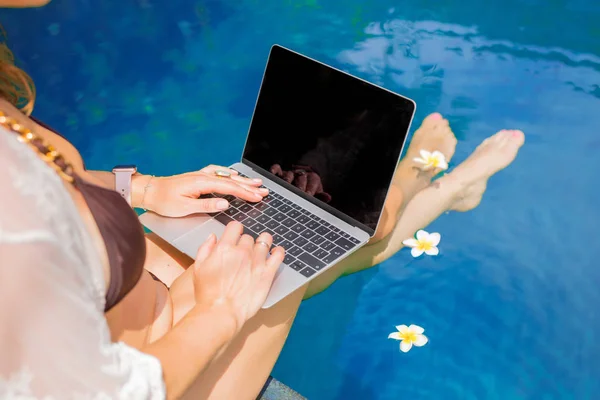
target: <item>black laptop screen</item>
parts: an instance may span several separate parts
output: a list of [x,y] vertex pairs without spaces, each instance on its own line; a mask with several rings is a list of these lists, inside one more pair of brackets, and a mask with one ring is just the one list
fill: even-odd
[[318,200],[315,204],[328,206],[374,230],[381,214],[387,192],[415,110],[412,101],[278,46],[274,46],[271,51],[243,155],[244,159],[300,188]]

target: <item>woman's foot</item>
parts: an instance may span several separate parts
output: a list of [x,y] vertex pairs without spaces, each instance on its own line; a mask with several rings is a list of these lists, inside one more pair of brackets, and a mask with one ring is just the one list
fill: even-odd
[[502,130],[482,142],[470,156],[450,173],[445,178],[457,185],[457,194],[456,199],[450,207],[450,210],[465,212],[478,206],[486,189],[488,179],[497,172],[507,167],[515,158],[525,139],[523,132],[516,130]]
[[404,197],[404,201],[407,202],[419,191],[430,185],[432,178],[441,171],[439,168],[423,171],[420,166],[414,159],[420,157],[421,150],[425,150],[430,152],[439,151],[444,155],[448,163],[454,154],[457,141],[449,125],[448,120],[444,119],[440,113],[433,113],[426,117],[421,126],[414,134],[407,151],[406,155],[399,164],[394,180],[394,184],[402,190]]
[[372,244],[386,237],[392,230],[396,224],[403,208],[417,193],[430,185],[433,177],[442,170],[438,169],[425,171],[421,170],[418,163],[413,160],[419,157],[422,149],[431,152],[436,150],[444,154],[447,163],[454,154],[457,141],[446,120],[438,113],[434,113],[425,118],[421,126],[414,134],[406,154],[399,164],[384,207],[377,231],[370,243]]

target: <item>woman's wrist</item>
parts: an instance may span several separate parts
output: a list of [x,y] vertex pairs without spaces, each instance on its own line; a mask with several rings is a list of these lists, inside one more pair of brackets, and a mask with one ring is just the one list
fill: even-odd
[[149,199],[148,192],[152,185],[152,183],[156,178],[151,175],[136,174],[132,176],[131,197],[132,207],[137,208],[151,209],[148,199]]
[[207,318],[214,322],[211,326],[219,333],[219,337],[226,343],[232,340],[239,331],[237,320],[229,308],[222,305],[204,306],[205,305],[196,304],[183,319],[206,321]]

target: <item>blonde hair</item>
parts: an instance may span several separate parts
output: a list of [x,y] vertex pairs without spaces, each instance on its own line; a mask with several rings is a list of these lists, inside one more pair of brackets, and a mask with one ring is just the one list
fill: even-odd
[[33,109],[35,98],[35,87],[31,78],[28,74],[16,66],[14,56],[6,44],[6,33],[0,24],[0,97],[8,101],[18,108],[26,115],[30,115]]

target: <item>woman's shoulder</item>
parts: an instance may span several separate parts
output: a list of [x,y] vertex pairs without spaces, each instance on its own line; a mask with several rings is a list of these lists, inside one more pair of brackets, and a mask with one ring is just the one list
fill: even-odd
[[17,134],[0,125],[0,167],[2,171],[0,175],[0,186],[2,194],[2,214],[11,214],[11,218],[20,218],[24,223],[31,218],[37,218],[35,225],[38,229],[44,227],[43,222],[46,218],[42,218],[46,211],[44,204],[51,200],[44,201],[40,199],[47,198],[49,193],[54,192],[58,189],[57,185],[61,184],[53,174],[53,170],[40,159],[28,145],[19,141]]
[[28,145],[17,140],[16,134],[0,126],[0,192],[2,196],[2,207],[0,207],[0,239],[16,234],[31,237],[50,237],[55,245],[55,250],[65,255],[70,261],[72,266],[83,279],[88,280],[97,293],[104,294],[104,271],[85,225],[71,196],[59,175],[38,156]]
[[61,135],[47,126],[33,119],[26,116],[11,104],[5,100],[0,98],[0,111],[8,117],[16,121],[25,128],[33,132],[47,144],[52,145],[75,169],[79,174],[83,169],[83,161],[81,156],[77,149],[66,139]]

